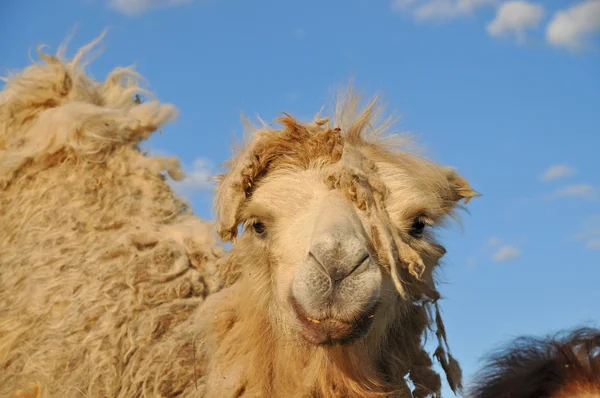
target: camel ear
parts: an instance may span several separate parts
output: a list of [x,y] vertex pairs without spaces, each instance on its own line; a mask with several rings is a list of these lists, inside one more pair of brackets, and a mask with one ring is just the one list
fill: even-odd
[[251,134],[245,145],[237,148],[236,153],[224,166],[228,166],[227,171],[215,178],[217,185],[214,203],[218,233],[224,242],[230,241],[235,242],[239,225],[242,220],[241,215],[242,206],[251,195],[257,181],[269,166],[269,157],[265,155],[265,148],[270,136],[270,130],[259,130],[245,121],[246,127]]
[[240,148],[231,160],[225,164],[230,167],[225,173],[216,177],[218,185],[215,199],[216,217],[218,232],[222,240],[235,242],[239,225],[242,220],[241,211],[244,204],[250,197],[260,179],[266,175],[273,160],[279,156],[281,150],[290,150],[283,144],[286,140],[293,141],[301,137],[305,137],[309,134],[307,130],[296,123],[292,117],[288,116],[276,119],[285,127],[283,135],[281,130],[273,130],[262,121],[262,126],[253,126],[247,119],[242,118],[248,134],[246,144]]
[[235,242],[238,226],[241,221],[240,216],[240,209],[247,198],[249,190],[252,186],[254,168],[250,157],[252,153],[249,151],[244,151],[230,162],[227,172],[216,177],[217,184],[217,190],[215,195],[214,204],[216,215],[217,231],[221,238],[225,242],[230,241]]
[[464,198],[464,203],[467,204],[471,198],[475,197],[482,196],[481,194],[473,189],[465,178],[461,176],[452,169],[447,167],[445,170],[445,174],[450,186],[451,190],[451,199],[454,203]]

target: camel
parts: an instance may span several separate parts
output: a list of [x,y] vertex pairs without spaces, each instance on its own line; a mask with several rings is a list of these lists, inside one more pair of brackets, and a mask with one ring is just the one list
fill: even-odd
[[515,339],[488,356],[486,364],[476,375],[467,397],[474,398],[600,398],[600,329],[588,327],[578,327],[541,338],[523,336]]
[[[247,124],[248,136],[216,179],[214,224],[196,218],[186,203],[174,195],[166,179],[184,178],[176,158],[150,156],[139,149],[139,143],[176,116],[175,106],[161,103],[139,84],[141,77],[130,68],[115,68],[102,83],[85,74],[86,54],[102,39],[102,35],[67,61],[62,46],[56,56],[38,52],[42,60],[9,77],[0,95],[0,292],[0,396],[65,397],[424,397],[440,395],[441,377],[434,369],[434,358],[440,364],[453,391],[461,390],[461,368],[450,352],[438,301],[435,272],[446,249],[435,239],[434,228],[454,216],[472,198],[480,195],[454,169],[436,164],[415,152],[403,136],[388,133],[393,120],[384,118],[376,96],[364,106],[353,88],[338,98],[332,119],[319,116],[304,124],[286,113],[279,118],[277,126]],[[432,355],[425,349],[423,339],[432,331],[439,343]],[[218,240],[234,242],[227,252]]]

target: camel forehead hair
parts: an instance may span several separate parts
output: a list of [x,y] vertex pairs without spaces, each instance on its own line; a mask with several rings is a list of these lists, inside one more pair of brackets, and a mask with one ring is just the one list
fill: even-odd
[[408,151],[410,139],[405,136],[397,136],[393,137],[384,135],[393,123],[393,118],[381,119],[381,109],[375,96],[364,108],[360,108],[360,96],[350,87],[346,92],[338,96],[333,119],[317,117],[310,123],[302,123],[286,114],[276,120],[283,128],[271,128],[264,123],[260,126],[253,126],[246,121],[247,132],[245,145],[236,149],[233,157],[225,164],[227,170],[216,178],[219,183],[215,199],[215,204],[220,234],[224,240],[234,240],[237,233],[237,226],[241,221],[240,211],[243,205],[252,195],[261,180],[278,169],[292,166],[301,169],[317,166],[322,167],[338,163],[349,148],[355,148],[368,158],[376,153],[379,158],[390,160],[395,167],[402,166],[398,158],[412,158],[411,165],[419,164],[428,165],[427,161]]
[[303,206],[313,198],[321,194],[325,193],[328,189],[324,182],[327,168],[315,167],[310,167],[306,169],[295,167],[283,166],[282,168],[274,170],[257,183],[257,188],[260,187],[252,196],[252,204],[281,210],[285,207],[288,213],[294,205]]

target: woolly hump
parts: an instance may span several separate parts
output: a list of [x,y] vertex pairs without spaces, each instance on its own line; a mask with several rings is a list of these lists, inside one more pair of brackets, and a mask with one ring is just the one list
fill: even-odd
[[164,171],[176,180],[184,177],[177,158],[148,156],[137,148],[139,143],[177,115],[176,107],[152,99],[142,103],[137,95],[153,96],[140,87],[141,77],[130,68],[115,68],[102,83],[84,73],[85,56],[100,42],[102,36],[80,49],[72,60],[38,51],[40,60],[7,78],[0,99],[0,397],[85,397],[178,396],[198,393],[195,383],[200,374],[195,364],[197,354],[191,314],[219,285],[212,274],[223,253],[212,225],[197,218],[183,201],[176,197],[165,180]]

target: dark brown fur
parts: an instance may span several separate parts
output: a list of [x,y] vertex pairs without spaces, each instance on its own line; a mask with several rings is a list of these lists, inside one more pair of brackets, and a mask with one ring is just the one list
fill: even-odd
[[470,391],[469,398],[537,398],[600,397],[600,329],[580,328],[544,338],[524,337],[518,338],[491,355],[486,364],[476,377],[475,382]]

